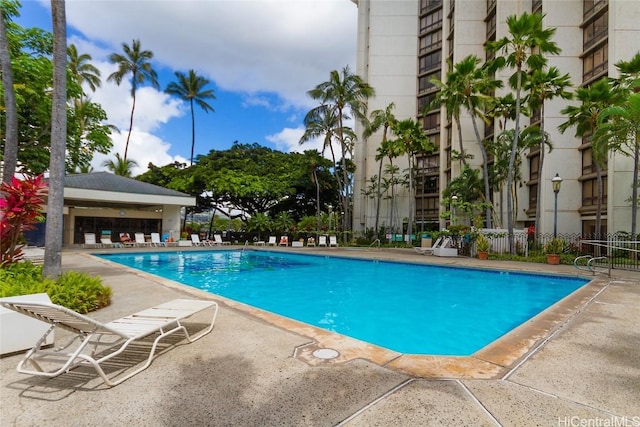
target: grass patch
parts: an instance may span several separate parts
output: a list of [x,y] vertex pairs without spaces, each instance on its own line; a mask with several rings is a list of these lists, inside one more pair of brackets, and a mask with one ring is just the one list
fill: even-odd
[[42,279],[42,266],[37,266],[27,261],[12,264],[6,268],[0,269],[0,297],[5,297],[43,293],[47,293],[52,302],[83,314],[109,305],[111,301],[112,289],[103,285],[100,277],[72,271],[65,272],[56,280]]

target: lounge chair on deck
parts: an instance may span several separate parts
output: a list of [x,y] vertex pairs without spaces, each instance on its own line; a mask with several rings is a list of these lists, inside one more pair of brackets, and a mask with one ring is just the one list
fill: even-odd
[[288,236],[281,236],[279,244],[279,246],[288,246]]
[[136,245],[135,241],[131,239],[129,233],[119,233],[120,242],[122,246],[128,247],[132,247]]
[[433,255],[433,250],[439,248],[442,243],[443,243],[444,238],[445,237],[441,236],[436,239],[435,243],[429,247],[428,248],[426,247],[422,248],[414,247],[413,250],[414,250],[421,255]]
[[112,241],[110,237],[103,237],[100,239],[102,247],[115,247],[115,245]]
[[144,233],[136,233],[134,234],[135,240],[135,245],[140,247],[144,247],[151,246],[151,244],[150,242],[146,242],[145,238]]
[[96,242],[96,237],[95,233],[85,233],[84,236],[84,243],[82,247],[87,248],[91,246],[94,248],[99,248],[100,244]]
[[[219,307],[215,301],[181,299],[177,299],[108,323],[102,323],[61,306],[50,303],[14,299],[10,300],[0,300],[1,306],[51,324],[51,326],[19,363],[17,369],[21,373],[47,377],[55,377],[78,366],[92,366],[108,386],[117,385],[145,369],[151,364],[158,344],[164,337],[179,332],[183,332],[188,342],[194,342],[212,331]],[[109,367],[108,361],[121,354],[132,344],[153,335],[157,335],[150,346],[149,354],[144,364],[123,376],[108,377],[103,368]],[[191,336],[183,324],[183,320],[207,309],[212,309],[211,323],[203,331]],[[49,349],[42,348],[48,336],[57,326],[74,334],[66,344]]]
[[209,246],[209,243],[205,241],[201,241],[198,234],[191,234],[191,239],[194,246]]
[[320,235],[319,238],[318,243],[318,247],[322,246],[327,247],[327,236],[325,235]]
[[162,246],[166,246],[165,242],[161,241],[160,234],[158,233],[151,233],[151,246],[159,247]]
[[267,244],[269,246],[276,246],[276,236],[270,236],[268,241]]
[[334,235],[330,235],[332,236],[329,236],[329,247],[336,246],[334,247],[338,247],[337,238],[338,237]]
[[214,234],[214,239],[213,244],[216,245],[230,245],[231,243],[232,242],[224,241],[223,242],[221,235],[217,234]]

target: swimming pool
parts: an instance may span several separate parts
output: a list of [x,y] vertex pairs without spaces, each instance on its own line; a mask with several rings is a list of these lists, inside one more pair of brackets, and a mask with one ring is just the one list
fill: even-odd
[[103,258],[287,317],[402,353],[460,356],[469,356],[587,283],[585,279],[578,278],[414,264],[388,261],[350,259],[335,257],[263,251],[215,250],[186,252],[162,252],[127,254],[102,254]]

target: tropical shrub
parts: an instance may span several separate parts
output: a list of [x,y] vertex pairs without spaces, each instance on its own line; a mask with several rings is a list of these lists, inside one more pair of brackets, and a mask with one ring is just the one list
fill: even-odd
[[18,296],[39,293],[47,293],[53,303],[61,305],[80,313],[86,313],[109,305],[112,292],[111,288],[103,285],[99,277],[77,272],[69,271],[62,274],[55,281],[48,278],[42,278],[42,267],[34,265],[29,262],[12,263],[0,270],[0,297]]
[[23,256],[19,243],[24,231],[34,229],[36,223],[40,222],[43,207],[47,191],[47,187],[42,175],[21,180],[13,177],[10,182],[0,184],[0,268],[20,260]]
[[566,243],[563,239],[559,238],[554,238],[550,240],[545,244],[544,250],[546,254],[561,254],[564,250]]

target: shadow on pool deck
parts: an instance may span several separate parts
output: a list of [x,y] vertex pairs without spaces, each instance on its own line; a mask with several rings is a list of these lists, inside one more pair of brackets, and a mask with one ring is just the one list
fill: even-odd
[[[616,279],[597,281],[583,294],[571,296],[567,304],[545,321],[549,324],[531,333],[528,325],[491,351],[484,349],[473,356],[478,364],[488,364],[487,372],[477,372],[477,366],[460,374],[460,358],[435,358],[405,356],[280,318],[281,323],[254,309],[213,296],[222,305],[214,331],[196,343],[175,346],[159,356],[147,370],[116,387],[106,389],[96,375],[73,372],[48,380],[21,375],[14,371],[20,355],[0,358],[1,384],[0,425],[114,425],[169,426],[196,425],[227,426],[243,425],[328,426],[341,424],[357,426],[386,425],[560,425],[570,425],[571,420],[625,417],[631,422],[640,422],[640,389],[640,288],[636,274],[615,271]],[[99,320],[108,321],[177,297],[213,298],[211,295],[89,256],[86,251],[64,251],[63,268],[99,274],[114,291],[112,305],[90,315]],[[379,250],[351,251],[325,248],[307,251],[338,255],[519,270],[558,272],[575,275],[577,271],[570,267],[427,257],[403,250],[389,251]],[[341,357],[328,361],[311,356],[314,350],[325,347],[338,348]],[[521,354],[513,353],[514,343],[527,342]]]

